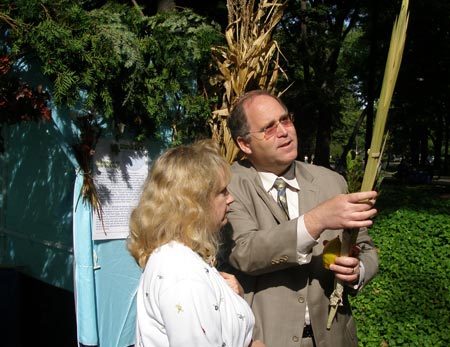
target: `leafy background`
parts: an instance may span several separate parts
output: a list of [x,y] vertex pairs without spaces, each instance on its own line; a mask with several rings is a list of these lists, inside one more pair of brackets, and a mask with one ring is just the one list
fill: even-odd
[[381,188],[381,192],[376,205],[379,213],[371,230],[371,234],[379,250],[380,267],[378,275],[357,297],[351,299],[358,328],[359,346],[450,346],[450,283],[449,279],[450,267],[450,185],[436,185],[404,186],[384,180]]

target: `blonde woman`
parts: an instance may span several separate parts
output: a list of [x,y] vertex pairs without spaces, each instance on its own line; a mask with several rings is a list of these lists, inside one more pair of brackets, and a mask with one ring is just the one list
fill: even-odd
[[210,140],[204,140],[193,144],[169,149],[156,160],[151,169],[138,205],[131,214],[128,249],[143,270],[137,296],[136,346],[141,347],[169,346],[198,347],[206,346],[229,347],[265,346],[258,341],[251,342],[254,317],[248,305],[237,293],[243,290],[233,276],[218,272],[214,266],[218,242],[218,231],[226,222],[230,204],[233,200],[227,189],[230,178],[229,166],[220,154],[216,145]]

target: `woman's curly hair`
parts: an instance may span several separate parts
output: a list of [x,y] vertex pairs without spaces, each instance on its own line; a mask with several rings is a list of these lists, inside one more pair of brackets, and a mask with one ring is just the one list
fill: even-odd
[[220,153],[217,144],[211,140],[202,140],[190,145],[182,145],[168,150],[164,153],[153,163],[146,181],[137,207],[132,211],[130,221],[130,234],[127,245],[128,249],[141,268],[144,268],[151,253],[158,247],[171,241],[177,241],[189,247],[202,256],[205,260],[210,261],[215,257],[219,240],[218,232],[213,210],[211,206],[212,197],[223,189],[224,184],[227,184],[230,178],[230,170],[229,165]]

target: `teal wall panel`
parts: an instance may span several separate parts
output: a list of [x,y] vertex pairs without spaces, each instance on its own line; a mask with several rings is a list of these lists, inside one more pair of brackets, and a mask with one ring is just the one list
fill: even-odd
[[52,121],[44,123],[29,122],[17,125],[5,126],[3,132],[5,152],[1,154],[1,186],[2,190],[0,243],[0,263],[5,266],[18,267],[26,274],[63,289],[73,290],[72,206],[73,187],[75,175],[75,168],[62,149],[60,142],[61,135]]

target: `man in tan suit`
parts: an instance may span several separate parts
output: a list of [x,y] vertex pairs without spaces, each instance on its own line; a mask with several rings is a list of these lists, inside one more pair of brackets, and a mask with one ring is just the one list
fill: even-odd
[[[378,269],[378,260],[376,250],[365,228],[372,225],[371,218],[377,213],[373,207],[376,191],[346,194],[347,185],[343,177],[326,168],[296,161],[297,153],[297,135],[286,107],[279,99],[264,91],[253,91],[240,98],[229,118],[229,126],[234,139],[247,159],[233,164],[229,190],[234,199],[228,218],[231,228],[226,228],[222,231],[229,236],[228,251],[223,247],[224,260],[218,267],[235,273],[243,286],[246,299],[251,306],[256,318],[254,338],[261,340],[269,347],[305,346],[328,347],[348,347],[357,346],[356,328],[347,297],[348,293],[356,294],[369,281],[374,277]],[[342,234],[343,228],[361,228],[357,242],[360,250],[358,256],[338,257],[328,271],[322,267],[322,255],[324,243]],[[339,309],[330,331],[326,328],[329,306],[329,297],[334,287],[335,278],[344,281],[346,289],[344,303]],[[276,178],[281,178],[285,185],[279,194],[274,185]],[[283,198],[287,203],[283,210]]]

